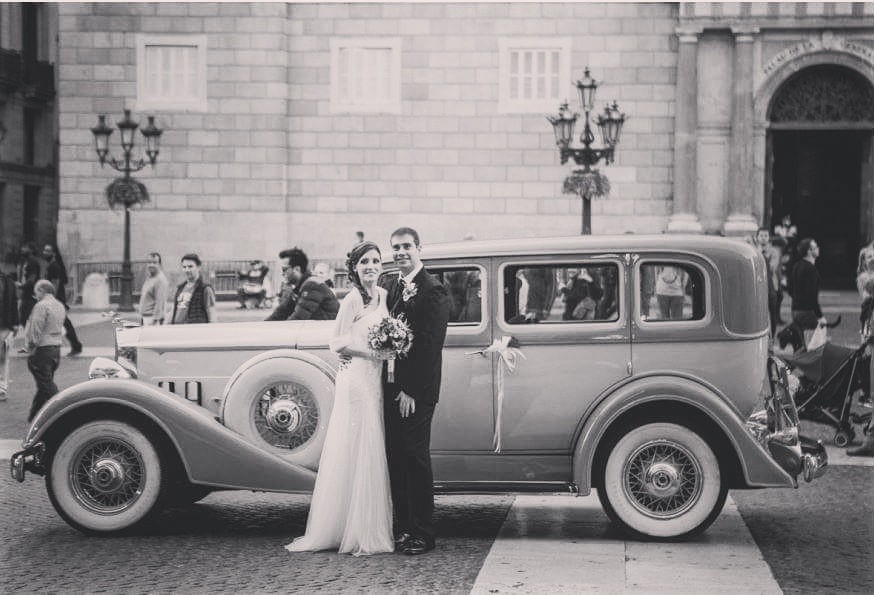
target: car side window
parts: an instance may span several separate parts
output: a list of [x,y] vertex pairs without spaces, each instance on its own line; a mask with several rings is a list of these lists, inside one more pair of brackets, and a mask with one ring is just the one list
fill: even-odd
[[482,319],[482,286],[481,269],[474,267],[464,267],[462,268],[447,268],[431,269],[431,273],[436,276],[448,291],[450,298],[450,324],[478,324]]
[[639,268],[640,280],[639,284],[640,292],[641,318],[645,321],[690,321],[703,319],[705,315],[705,289],[704,274],[697,267],[683,263],[665,261],[661,262],[642,264]]
[[561,263],[557,264],[509,266],[504,269],[505,320],[510,324],[543,323],[577,323],[615,321],[619,316],[619,268],[616,264]]

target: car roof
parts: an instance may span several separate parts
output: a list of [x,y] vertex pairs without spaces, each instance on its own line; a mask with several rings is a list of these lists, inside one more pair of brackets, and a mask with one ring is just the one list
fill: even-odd
[[633,252],[637,253],[654,252],[689,252],[709,256],[722,255],[723,259],[730,254],[736,257],[749,258],[758,253],[754,247],[738,238],[685,234],[622,234],[618,235],[587,235],[560,237],[544,237],[517,239],[469,240],[458,242],[424,245],[422,249],[422,260],[462,257],[468,258],[473,257],[541,255],[583,252],[614,252],[618,253]]

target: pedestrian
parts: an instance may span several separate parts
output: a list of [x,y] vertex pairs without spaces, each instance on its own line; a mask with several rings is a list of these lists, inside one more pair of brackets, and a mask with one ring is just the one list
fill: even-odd
[[201,261],[198,255],[194,253],[188,253],[181,258],[181,266],[186,280],[178,285],[174,300],[174,305],[171,324],[180,324],[210,323],[217,321],[215,306],[216,299],[214,289],[203,281],[201,273]]
[[20,245],[17,272],[17,280],[19,304],[19,324],[25,324],[35,303],[34,290],[35,283],[41,278],[41,268],[36,255],[36,246],[31,242],[25,242]]
[[[44,244],[43,257],[47,264],[45,276],[54,285],[56,299],[62,303],[67,311],[69,310],[66,297],[66,285],[69,279],[60,251],[55,243],[51,242]],[[67,355],[71,357],[81,354],[82,350],[82,345],[78,338],[76,331],[69,317],[65,315],[64,328],[72,350]]]
[[766,263],[768,283],[768,304],[770,320],[770,335],[774,338],[780,317],[780,308],[782,299],[781,266],[781,255],[779,250],[772,244],[769,230],[765,227],[760,227],[755,237],[755,246],[761,251]]
[[25,329],[25,347],[28,353],[28,368],[34,378],[37,388],[28,417],[28,422],[32,421],[38,411],[58,390],[54,380],[54,374],[59,365],[66,310],[63,304],[55,298],[55,286],[49,281],[44,279],[36,282],[34,289],[36,302],[27,321]]
[[788,343],[792,343],[795,350],[799,350],[806,343],[803,331],[811,331],[816,329],[818,325],[826,323],[819,302],[819,296],[820,276],[815,264],[819,254],[819,248],[815,240],[811,238],[804,238],[798,244],[798,251],[800,258],[795,264],[791,272],[792,322],[778,334],[781,350]]
[[0,400],[5,400],[8,391],[10,358],[13,338],[18,326],[18,300],[16,284],[12,276],[0,271]]
[[279,304],[267,320],[332,320],[336,318],[339,307],[339,303],[335,295],[322,279],[312,274],[308,269],[309,261],[304,251],[298,248],[294,248],[282,251],[279,256],[282,262],[282,271],[287,283]]
[[856,281],[858,290],[862,299],[874,297],[874,240],[861,248],[858,257],[857,274]]
[[162,258],[158,252],[152,252],[148,254],[147,265],[148,276],[143,283],[141,290],[139,310],[144,326],[159,325],[164,325],[166,304],[169,290],[169,282],[162,269]]
[[688,278],[688,273],[680,267],[671,265],[664,265],[659,267],[655,284],[655,293],[661,314],[661,320],[682,320],[684,315],[683,310],[685,298],[685,289]]
[[314,265],[312,269],[312,275],[322,280],[330,289],[334,290],[333,276],[334,278],[334,271],[329,263],[323,261]]
[[[775,226],[773,237],[773,242],[781,252],[781,275],[782,289],[792,296],[791,279],[791,274],[798,257],[796,248],[798,243],[798,229],[792,222],[790,214],[787,214],[782,217],[781,223]],[[782,292],[779,300],[782,304]],[[780,324],[784,321],[779,320]]]

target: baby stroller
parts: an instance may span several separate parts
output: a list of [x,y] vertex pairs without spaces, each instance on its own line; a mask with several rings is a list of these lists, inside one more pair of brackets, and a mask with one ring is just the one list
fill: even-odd
[[844,447],[851,443],[856,435],[854,424],[864,425],[866,433],[871,422],[871,412],[860,414],[852,411],[854,394],[860,393],[858,400],[863,403],[870,403],[871,393],[871,363],[872,335],[866,334],[866,338],[858,348],[848,348],[827,342],[815,349],[794,354],[780,356],[794,372],[800,383],[794,397],[800,418],[829,425],[837,429],[833,441],[836,446]]

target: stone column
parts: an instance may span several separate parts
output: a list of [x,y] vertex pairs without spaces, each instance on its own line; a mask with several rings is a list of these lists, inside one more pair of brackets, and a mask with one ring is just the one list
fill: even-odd
[[703,229],[697,214],[697,134],[698,109],[697,76],[698,31],[677,29],[677,34],[679,39],[676,90],[673,211],[667,225],[667,231],[673,233],[701,233]]
[[731,120],[728,216],[722,229],[726,235],[743,235],[755,233],[758,225],[753,216],[753,193],[754,165],[753,136],[754,112],[753,81],[753,46],[758,29],[752,28],[732,28],[735,41],[734,50],[733,87]]

